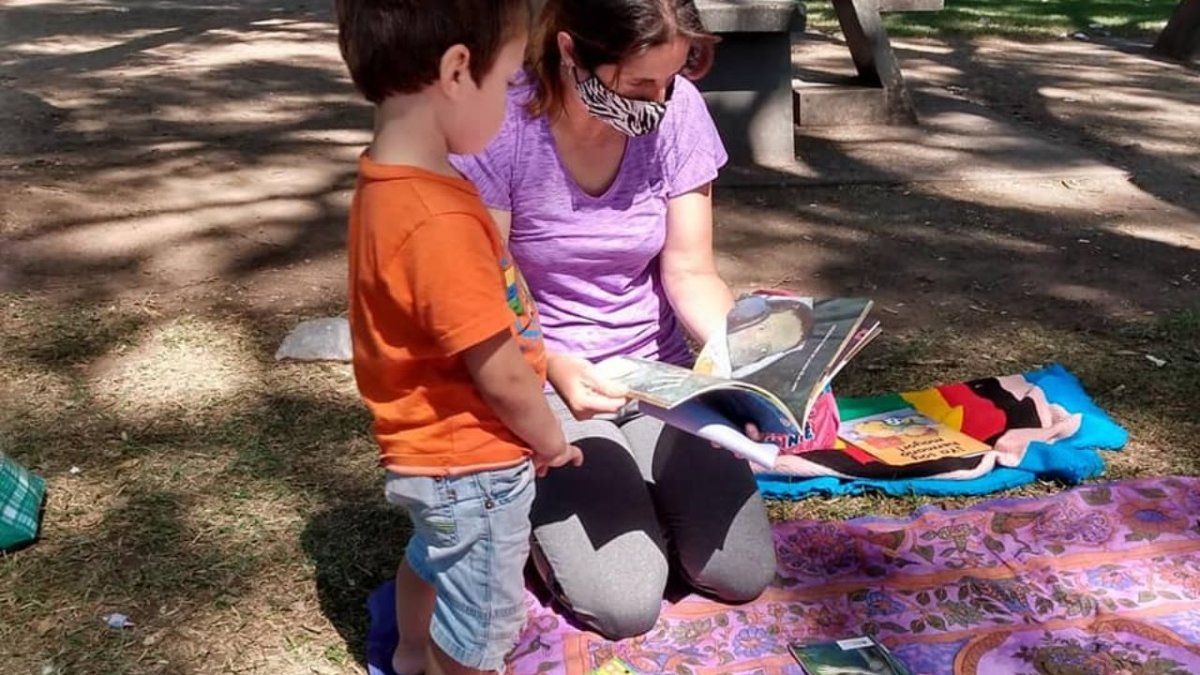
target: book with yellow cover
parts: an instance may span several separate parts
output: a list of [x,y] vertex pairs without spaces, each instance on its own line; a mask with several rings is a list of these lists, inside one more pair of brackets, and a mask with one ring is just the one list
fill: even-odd
[[949,457],[962,457],[980,454],[992,448],[987,444],[919,413],[913,407],[896,410],[855,419],[842,420],[839,430],[839,438],[890,465],[899,466]]
[[638,675],[626,662],[617,657],[613,657],[596,669],[591,671],[588,675]]

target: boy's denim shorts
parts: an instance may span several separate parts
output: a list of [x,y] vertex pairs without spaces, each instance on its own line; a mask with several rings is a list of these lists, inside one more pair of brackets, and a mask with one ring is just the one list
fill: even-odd
[[429,636],[446,654],[464,666],[482,670],[503,670],[506,655],[515,645],[526,619],[523,573],[530,549],[530,511],[536,490],[531,462],[525,462],[513,467],[459,476],[436,478],[388,473],[385,490],[388,501],[406,508],[415,529],[406,549],[406,561],[415,573],[436,589],[436,599]]

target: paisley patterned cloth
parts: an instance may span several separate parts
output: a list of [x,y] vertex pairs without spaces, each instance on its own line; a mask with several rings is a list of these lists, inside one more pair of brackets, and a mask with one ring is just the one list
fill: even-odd
[[905,520],[861,519],[844,523],[797,521],[777,525],[775,533],[779,556],[779,578],[758,600],[743,606],[727,606],[693,595],[666,606],[658,625],[645,636],[616,643],[573,627],[552,608],[529,596],[530,618],[507,672],[515,674],[556,673],[583,675],[617,655],[641,673],[801,674],[786,649],[788,643],[873,635],[889,647],[915,674],[1017,674],[1110,675],[1116,673],[1183,675],[1200,671],[1200,478],[1164,478],[1090,485],[1044,499],[991,501],[961,512],[924,509]]

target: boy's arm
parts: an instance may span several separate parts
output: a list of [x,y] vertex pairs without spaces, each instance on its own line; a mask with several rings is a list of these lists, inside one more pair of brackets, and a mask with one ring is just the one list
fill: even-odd
[[565,442],[560,424],[547,404],[540,378],[525,359],[511,333],[514,317],[505,295],[506,282],[487,230],[492,225],[468,215],[443,214],[424,223],[411,233],[387,276],[394,283],[408,283],[412,297],[412,320],[430,333],[446,355],[460,354],[479,393],[501,421],[533,450],[535,465],[541,474],[548,468],[581,461],[579,451]]
[[544,475],[547,469],[569,464],[582,465],[582,455],[576,447],[567,444],[559,422],[547,404],[541,381],[522,355],[518,346],[508,331],[502,331],[490,338],[463,351],[463,360],[482,397],[506,426],[529,445],[534,454],[534,462],[539,476]]

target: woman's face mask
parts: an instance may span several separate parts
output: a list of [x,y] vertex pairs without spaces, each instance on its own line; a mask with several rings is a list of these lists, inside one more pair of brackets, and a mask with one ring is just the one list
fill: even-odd
[[[594,73],[580,82],[576,69],[572,67],[572,74],[576,83],[576,90],[589,113],[627,136],[635,137],[650,134],[658,128],[666,112],[666,102],[649,101],[627,98],[608,88]],[[670,90],[666,99],[670,100]]]

